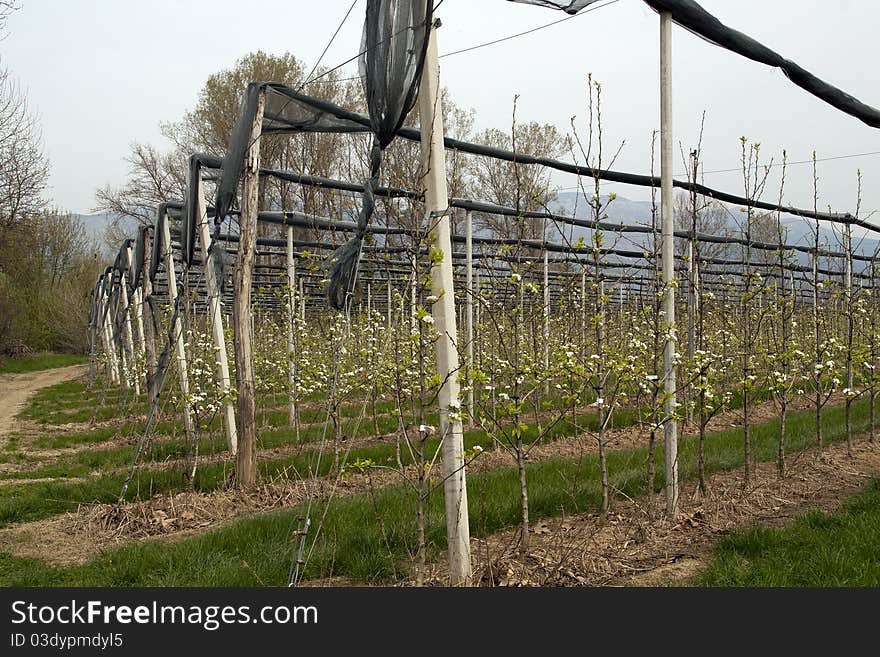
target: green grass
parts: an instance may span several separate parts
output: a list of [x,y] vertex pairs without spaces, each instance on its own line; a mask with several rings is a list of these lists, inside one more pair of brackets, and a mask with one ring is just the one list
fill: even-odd
[[[53,568],[35,560],[0,555],[0,583],[8,585],[89,585],[100,586],[153,585],[226,586],[277,585],[285,583],[292,541],[288,532],[304,508],[295,508],[243,518],[215,531],[173,542],[151,540],[130,544],[103,554],[82,566]],[[407,489],[397,486],[375,491],[375,502],[368,494],[335,499],[327,510],[322,533],[306,568],[308,578],[336,574],[367,582],[379,582],[406,574],[414,547],[414,498]],[[529,494],[532,519],[597,509],[600,499],[597,456],[590,454],[581,459],[542,461],[528,465]],[[518,482],[515,468],[504,468],[468,476],[471,534],[482,537],[519,522]],[[644,492],[646,449],[614,451],[608,455],[612,484],[620,492],[633,497]],[[727,470],[742,466],[742,429],[734,429],[710,435],[707,444],[707,472]],[[445,543],[442,494],[438,492],[428,501],[428,535],[431,557],[440,555]],[[811,410],[790,414],[788,443],[791,454],[815,442]],[[752,428],[754,459],[764,461],[775,459],[778,419]],[[843,440],[843,407],[826,408],[822,424],[828,442]],[[680,441],[680,471],[683,481],[696,476],[696,440],[687,439]],[[64,498],[65,493],[49,485],[34,485],[28,500]],[[143,493],[173,483],[174,473],[154,473],[151,483],[139,481]],[[867,402],[853,404],[854,431],[863,431],[867,423]],[[199,487],[222,482],[222,473],[213,467],[200,470]],[[81,500],[102,493],[95,481],[77,488]],[[657,491],[663,486],[663,448],[656,451]],[[312,519],[320,518],[324,509],[318,508]],[[262,464],[264,475],[272,468],[269,464]],[[381,509],[381,524],[377,520],[375,508]],[[0,498],[0,518],[4,502]]]
[[764,587],[880,586],[880,479],[873,479],[860,493],[850,498],[834,514],[811,510],[789,526],[777,528],[758,526],[735,532],[725,537],[716,545],[710,565],[696,578],[696,584],[703,586]]
[[43,353],[20,357],[0,357],[0,373],[18,373],[38,371],[88,363],[88,356],[72,354]]

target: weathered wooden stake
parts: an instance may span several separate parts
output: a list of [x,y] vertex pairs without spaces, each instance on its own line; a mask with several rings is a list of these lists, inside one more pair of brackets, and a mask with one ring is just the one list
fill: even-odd
[[233,304],[234,348],[237,388],[237,404],[238,450],[236,464],[236,485],[240,488],[252,486],[257,482],[258,474],[256,463],[256,419],[255,380],[251,323],[251,288],[256,248],[259,195],[260,140],[265,102],[265,91],[261,91],[249,141],[249,146],[243,171],[240,228],[237,261],[234,273],[234,299]]

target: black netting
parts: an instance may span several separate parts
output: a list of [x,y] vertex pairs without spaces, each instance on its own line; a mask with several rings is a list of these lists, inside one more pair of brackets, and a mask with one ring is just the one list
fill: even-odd
[[166,210],[167,204],[160,204],[157,208],[154,224],[153,234],[154,238],[152,244],[149,272],[150,281],[155,281],[164,253],[163,249],[164,231],[164,222],[167,221]]
[[352,292],[364,236],[375,207],[375,193],[378,187],[383,151],[393,140],[415,103],[429,38],[433,3],[419,0],[368,0],[359,65],[374,138],[370,154],[370,173],[364,187],[355,236],[333,253],[326,263],[329,274],[327,293],[331,305],[338,309],[344,308],[348,295]]
[[148,226],[140,226],[138,232],[134,247],[132,267],[130,273],[130,279],[132,287],[137,287],[143,272],[144,257],[148,232],[152,228]]
[[182,218],[181,246],[184,259],[187,264],[192,264],[195,249],[196,235],[197,228],[200,220],[199,213],[199,194],[200,187],[199,183],[200,169],[198,156],[194,155],[189,158],[187,177],[186,196],[184,203]]
[[[434,3],[421,0],[368,0],[362,42],[362,51],[359,64],[369,113],[369,119],[277,84],[262,82],[248,84],[223,162],[215,200],[217,216],[224,217],[233,206],[247,151],[250,146],[251,132],[261,91],[265,91],[266,97],[262,128],[264,132],[373,132],[374,140],[370,155],[370,173],[364,187],[358,220],[359,232],[350,242],[342,246],[328,259],[326,266],[329,272],[328,297],[333,307],[342,308],[354,282],[360,250],[375,204],[374,198],[378,185],[383,150],[391,143],[415,103],[426,51]],[[184,250],[190,262],[193,250]]]
[[561,3],[550,0],[507,0],[514,2],[537,5],[562,10],[570,14],[575,14],[585,7],[599,1],[597,0],[576,0],[566,3]]
[[[838,109],[857,118],[872,127],[880,128],[880,111],[862,102],[832,85],[821,80],[794,62],[783,57],[771,49],[745,34],[726,26],[694,0],[644,0],[647,4],[658,12],[667,11],[671,13],[673,21],[705,40],[757,62],[781,69],[792,82]],[[544,0],[508,0],[514,2],[556,8],[575,14],[597,0],[578,0],[567,4]]]

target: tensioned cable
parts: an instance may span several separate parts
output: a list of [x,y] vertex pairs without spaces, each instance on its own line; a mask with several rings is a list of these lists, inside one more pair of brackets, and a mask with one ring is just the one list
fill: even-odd
[[346,22],[358,0],[353,0],[342,20],[339,24],[331,38],[314,65],[312,69],[305,78],[307,82],[303,82],[299,89],[301,89],[311,82],[310,78],[312,77],[337,36]]
[[619,2],[619,0],[610,0],[602,4],[593,6],[577,14],[571,15],[561,19],[515,34],[493,40],[440,55],[439,58],[447,57],[479,49],[507,41],[539,31],[575,18]]
[[[608,2],[587,9],[579,14],[573,15],[532,28],[528,30],[464,48],[446,53],[438,55],[438,58],[443,58],[479,49],[525,36],[573,19],[591,12],[616,3],[621,0],[609,0]],[[359,54],[343,62],[329,71],[327,73],[337,70],[342,67],[360,57],[362,53]],[[335,82],[352,81],[360,79],[359,75],[335,80]],[[320,80],[326,73],[309,82],[310,84]],[[434,7],[435,12],[442,5],[443,0]]]

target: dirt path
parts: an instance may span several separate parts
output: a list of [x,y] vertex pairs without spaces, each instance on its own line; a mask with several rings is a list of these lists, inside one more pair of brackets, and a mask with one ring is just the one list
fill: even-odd
[[5,437],[17,427],[16,415],[32,395],[42,388],[57,384],[80,376],[87,370],[85,365],[75,365],[66,367],[22,373],[10,374],[0,374],[0,445],[4,442]]

